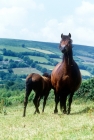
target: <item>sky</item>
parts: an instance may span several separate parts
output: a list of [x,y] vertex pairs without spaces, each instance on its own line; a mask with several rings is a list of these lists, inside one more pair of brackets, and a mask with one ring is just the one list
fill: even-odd
[[94,46],[94,0],[77,0],[79,1],[73,0],[0,0],[0,38],[7,38],[18,39],[29,40],[46,42],[50,42],[59,43],[61,38],[61,33],[65,34],[63,35],[69,35],[67,34],[71,33],[73,44],[77,44],[90,46]]

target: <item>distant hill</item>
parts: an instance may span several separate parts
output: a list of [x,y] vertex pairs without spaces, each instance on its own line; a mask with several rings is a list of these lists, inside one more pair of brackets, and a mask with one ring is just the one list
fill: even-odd
[[[10,67],[13,69],[14,73],[19,74],[28,74],[36,70],[37,73],[41,73],[41,75],[44,71],[48,71],[51,72],[51,71],[57,63],[61,61],[62,54],[61,53],[58,47],[59,43],[43,42],[27,40],[12,39],[8,39],[0,38],[0,70],[4,70],[5,71]],[[73,52],[74,58],[77,63],[78,64],[84,79],[86,79],[94,76],[94,47],[81,45],[73,44]],[[12,63],[11,61],[9,60],[13,60],[13,62],[16,62],[16,65],[11,67]],[[28,65],[26,62],[28,61]],[[16,70],[20,68],[20,70]],[[10,63],[10,61],[11,62],[11,66]],[[28,67],[28,72],[27,70]],[[30,62],[29,64],[29,60]],[[18,66],[17,64],[18,62]]]

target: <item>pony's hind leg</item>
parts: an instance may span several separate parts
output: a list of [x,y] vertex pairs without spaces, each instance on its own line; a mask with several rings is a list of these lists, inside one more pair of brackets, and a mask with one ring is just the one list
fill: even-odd
[[27,90],[26,88],[26,91],[24,99],[24,106],[23,117],[25,117],[26,113],[26,109],[28,102],[28,98],[30,94],[31,90]]

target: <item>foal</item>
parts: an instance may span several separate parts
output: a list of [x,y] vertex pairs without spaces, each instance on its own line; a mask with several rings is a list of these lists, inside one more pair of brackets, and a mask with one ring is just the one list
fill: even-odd
[[51,85],[51,77],[48,73],[44,73],[42,76],[36,73],[31,73],[31,74],[27,76],[26,81],[26,91],[24,101],[24,108],[23,117],[25,117],[27,104],[28,102],[28,98],[32,90],[34,90],[35,94],[35,96],[33,100],[33,102],[35,106],[35,110],[34,115],[37,111],[37,113],[40,113],[39,108],[39,104],[42,97],[44,97],[43,107],[42,112],[44,112],[45,104],[46,106],[46,101],[52,86]]

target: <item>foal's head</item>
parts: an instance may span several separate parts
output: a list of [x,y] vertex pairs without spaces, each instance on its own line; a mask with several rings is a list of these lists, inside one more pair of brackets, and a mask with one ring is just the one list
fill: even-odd
[[71,34],[69,32],[69,35],[65,35],[61,34],[61,39],[59,47],[62,53],[65,53],[71,50],[72,48],[72,43]]

